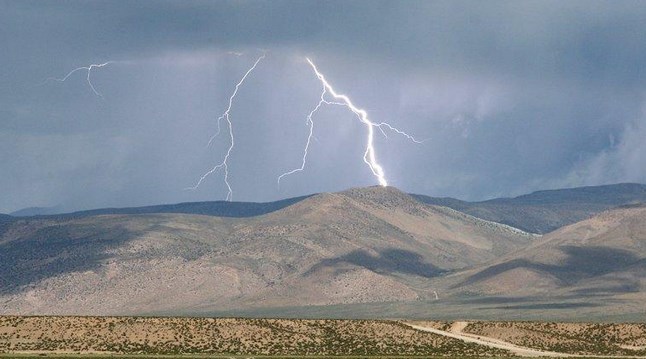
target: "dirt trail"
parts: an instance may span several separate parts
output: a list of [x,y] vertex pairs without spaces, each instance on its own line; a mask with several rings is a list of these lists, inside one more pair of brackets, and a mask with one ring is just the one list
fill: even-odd
[[463,332],[463,330],[468,324],[468,322],[454,322],[448,331],[417,325],[410,323],[403,323],[415,329],[436,334],[477,344],[484,345],[489,347],[507,350],[516,355],[526,357],[578,357],[621,358],[646,358],[637,356],[614,356],[592,355],[583,355],[563,353],[534,349],[520,346],[494,338],[481,336]]
[[464,333],[462,331],[466,326],[467,322],[457,322],[451,327],[450,332],[428,327],[407,323],[406,324],[415,329],[427,332],[429,332],[473,343],[510,351],[515,355],[531,357],[536,357],[540,356],[549,357],[572,357],[577,355],[538,350],[519,346],[493,338],[485,337]]

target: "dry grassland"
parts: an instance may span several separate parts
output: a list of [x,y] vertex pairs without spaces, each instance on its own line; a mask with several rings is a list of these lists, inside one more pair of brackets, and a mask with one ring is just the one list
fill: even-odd
[[0,353],[109,353],[132,354],[185,354],[297,356],[323,355],[338,356],[369,356],[392,355],[419,356],[499,356],[509,354],[503,351],[415,330],[397,321],[240,319],[121,317],[19,317],[6,316],[0,318]]
[[470,322],[463,330],[464,332],[498,339],[518,345],[542,350],[573,354],[596,355],[617,355],[646,356],[646,324],[584,323],[521,322],[520,322]]

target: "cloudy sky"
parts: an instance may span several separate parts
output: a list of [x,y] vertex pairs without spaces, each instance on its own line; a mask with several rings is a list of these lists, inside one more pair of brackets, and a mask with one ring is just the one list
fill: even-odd
[[[305,170],[284,179],[279,188],[275,179],[283,172],[299,167],[308,131],[306,116],[318,102],[322,86],[304,59],[309,56],[338,91],[346,94],[376,122],[387,122],[427,141],[417,145],[396,134],[375,134],[376,154],[390,184],[409,192],[474,200],[517,195],[541,189],[624,182],[646,182],[646,1],[344,1],[0,1],[0,213],[33,206],[59,206],[67,210],[223,199],[228,195],[221,172],[215,172],[194,191],[185,190],[222,159],[230,143],[226,130],[207,147],[238,80],[265,50],[266,56],[239,90],[231,111],[236,143],[228,162],[234,201],[262,201],[378,183],[362,159],[367,129],[346,108],[326,105],[315,115],[315,132]],[[81,70],[63,82],[45,80],[62,77],[78,66],[116,61],[91,73],[92,84],[103,97],[94,94]]]

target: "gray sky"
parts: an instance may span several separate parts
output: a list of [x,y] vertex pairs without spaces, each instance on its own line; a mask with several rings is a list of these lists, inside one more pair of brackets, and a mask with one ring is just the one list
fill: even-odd
[[[474,200],[516,195],[540,189],[622,182],[646,182],[646,1],[241,1],[0,1],[0,213],[31,206],[60,206],[69,209],[225,199],[226,191],[220,171],[211,176],[195,191],[183,191],[223,158],[229,141],[225,133],[216,138],[213,147],[205,147],[236,83],[264,49],[269,52],[240,89],[231,113],[236,139],[229,166],[234,201],[262,201],[378,183],[362,160],[366,130],[350,112],[336,106],[323,107],[316,116],[315,137],[305,171],[284,179],[279,189],[275,178],[281,173],[299,166],[307,135],[306,116],[317,102],[322,87],[303,57],[310,56],[338,91],[346,94],[376,122],[386,121],[427,141],[417,145],[393,134],[375,134],[376,153],[390,184],[409,192]],[[64,84],[44,79],[63,76],[76,67],[108,61],[119,61],[92,72],[92,82],[103,98],[94,95],[82,72],[74,73]]]

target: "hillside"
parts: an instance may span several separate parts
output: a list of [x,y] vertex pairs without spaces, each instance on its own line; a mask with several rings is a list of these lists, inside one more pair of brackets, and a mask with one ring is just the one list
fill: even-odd
[[60,218],[54,217],[15,219],[0,238],[0,314],[137,314],[159,312],[189,313],[310,305],[320,306],[388,302],[412,302],[435,299],[433,280],[447,273],[489,261],[527,245],[534,237],[508,227],[480,220],[446,208],[428,206],[393,188],[373,187],[342,192],[316,195],[272,213],[250,218],[232,218],[179,214],[111,215]]
[[2,214],[0,214],[0,237],[4,232],[6,228],[8,228],[10,222],[13,221],[14,217],[8,215]]
[[[636,205],[606,211],[592,218],[560,229],[545,236],[523,249],[484,266],[467,271],[455,276],[453,290],[459,293],[469,293],[483,298],[501,296],[507,297],[507,304],[514,302],[529,305],[543,298],[577,300],[570,308],[587,307],[599,312],[606,311],[643,312],[643,304],[646,299],[644,292],[646,285],[646,206]],[[566,300],[562,302],[563,308],[569,307]]]
[[566,225],[586,219],[605,210],[623,205],[646,202],[646,185],[638,184],[618,184],[610,185],[540,191],[513,198],[500,198],[479,202],[468,202],[450,198],[437,198],[421,195],[412,195],[417,199],[428,204],[444,206],[484,219],[509,225],[531,233],[547,233]]

